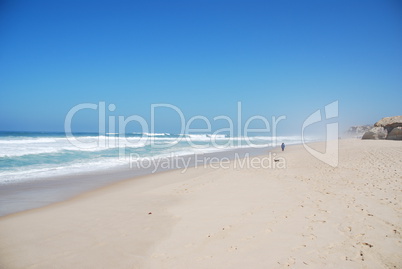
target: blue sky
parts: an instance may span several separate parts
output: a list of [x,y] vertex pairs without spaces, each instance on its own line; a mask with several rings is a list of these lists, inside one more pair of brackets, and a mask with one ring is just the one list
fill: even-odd
[[[211,119],[218,115],[236,116],[237,102],[242,102],[243,119],[257,114],[266,117],[285,115],[287,119],[280,124],[282,133],[298,133],[303,122],[311,113],[334,101],[339,100],[339,121],[343,130],[351,125],[373,123],[383,117],[402,114],[402,3],[396,0],[360,1],[221,1],[217,0],[167,1],[30,1],[10,0],[0,2],[0,130],[27,131],[63,131],[65,116],[71,108],[80,103],[113,103],[117,108],[107,116],[121,116],[139,115],[149,121],[151,103],[169,103],[181,109],[187,119],[195,115],[202,115]],[[86,110],[76,114],[73,127],[74,131],[97,131],[97,111]],[[158,112],[156,132],[178,132],[177,113],[165,109]],[[223,123],[215,123],[213,129],[225,127]],[[128,128],[134,130],[139,128],[134,124]]]

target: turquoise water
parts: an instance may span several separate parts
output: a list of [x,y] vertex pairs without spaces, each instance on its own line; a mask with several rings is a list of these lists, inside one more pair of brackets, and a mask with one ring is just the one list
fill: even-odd
[[128,165],[130,161],[146,158],[160,158],[221,151],[242,147],[259,147],[276,146],[276,143],[295,144],[300,143],[300,137],[283,137],[273,138],[269,136],[263,136],[246,138],[230,137],[223,135],[194,134],[190,135],[180,135],[164,133],[156,134],[146,134],[138,133],[121,135],[117,134],[100,135],[92,133],[82,133],[76,134],[72,137],[66,137],[66,133],[4,132],[0,132],[0,184],[20,181],[33,180],[40,178],[109,169]]

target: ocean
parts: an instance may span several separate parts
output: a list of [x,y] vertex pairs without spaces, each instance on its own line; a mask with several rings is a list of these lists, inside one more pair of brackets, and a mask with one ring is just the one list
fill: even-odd
[[100,135],[93,133],[78,133],[71,137],[67,137],[65,133],[39,132],[0,132],[0,184],[6,184],[30,181],[37,179],[50,178],[57,176],[62,176],[127,167],[134,162],[155,159],[225,151],[240,148],[274,147],[283,143],[287,145],[302,143],[300,137],[290,136],[273,137],[269,136],[241,137],[229,137],[225,135],[193,134],[182,135],[165,133],[151,133],[111,134]]

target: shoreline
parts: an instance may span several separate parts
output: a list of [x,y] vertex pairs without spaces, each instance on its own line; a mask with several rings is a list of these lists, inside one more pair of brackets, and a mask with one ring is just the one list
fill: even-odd
[[[0,192],[0,217],[15,213],[45,206],[54,203],[65,201],[73,198],[78,195],[98,189],[122,181],[133,179],[138,179],[144,176],[151,175],[173,170],[187,169],[199,165],[205,165],[214,158],[218,158],[222,159],[227,158],[231,160],[238,158],[242,158],[248,154],[250,156],[256,156],[261,155],[272,149],[272,147],[258,147],[256,148],[240,148],[207,153],[178,156],[185,163],[173,163],[169,168],[157,167],[154,164],[146,168],[129,168],[128,164],[114,168],[89,172],[34,179],[32,180],[13,182],[1,185]],[[197,162],[198,158],[208,158],[208,160],[200,163]],[[173,160],[172,156],[164,159]]]
[[[144,176],[142,180],[128,179],[78,195],[71,199],[39,208],[0,217],[0,267],[11,268],[69,268],[73,267],[166,268],[243,268],[250,265],[256,268],[308,267],[361,268],[397,268],[402,266],[402,195],[401,191],[402,179],[402,143],[395,141],[366,141],[350,139],[339,141],[339,167],[333,168],[312,157],[301,145],[290,146],[282,153],[276,148],[271,151],[286,159],[286,169],[263,169],[232,167],[228,169],[203,168],[189,169],[184,173],[175,170]],[[312,148],[323,149],[325,143],[313,143]]]

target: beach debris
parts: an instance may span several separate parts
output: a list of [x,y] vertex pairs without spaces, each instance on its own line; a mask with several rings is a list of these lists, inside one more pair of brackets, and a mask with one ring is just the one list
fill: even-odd
[[374,247],[373,246],[373,245],[365,242],[361,244],[371,247],[370,248]]
[[152,213],[153,212],[149,212],[148,215],[151,215]]

